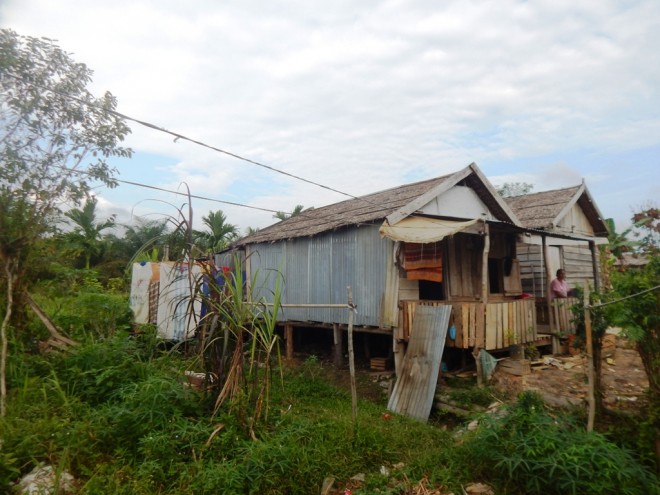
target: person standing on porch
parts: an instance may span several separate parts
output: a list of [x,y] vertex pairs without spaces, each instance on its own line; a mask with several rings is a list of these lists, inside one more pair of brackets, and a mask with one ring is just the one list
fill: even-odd
[[552,299],[559,298],[565,298],[569,296],[570,292],[570,288],[565,276],[565,271],[562,269],[558,269],[556,273],[556,278],[552,281],[550,286]]

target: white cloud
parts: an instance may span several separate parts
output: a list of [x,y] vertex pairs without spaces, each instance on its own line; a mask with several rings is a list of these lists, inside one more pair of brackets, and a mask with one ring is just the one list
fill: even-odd
[[[232,152],[356,195],[456,170],[475,160],[490,175],[531,177],[525,181],[554,188],[579,182],[583,176],[598,177],[600,191],[614,191],[618,185],[614,174],[594,174],[596,155],[635,153],[641,148],[660,147],[660,64],[658,60],[660,3],[644,1],[559,1],[441,2],[395,0],[320,4],[299,1],[187,2],[145,0],[89,1],[6,0],[0,8],[0,24],[24,34],[50,36],[95,70],[94,89],[117,94],[122,112]],[[158,185],[175,189],[184,180],[195,194],[286,209],[296,204],[319,205],[342,197],[215,152],[133,124],[130,143],[138,152],[173,157],[176,164],[158,171]],[[205,203],[196,209],[223,207],[231,221],[245,226],[268,223],[270,215]],[[607,192],[608,209],[627,210],[626,198]],[[647,177],[657,185],[656,160],[646,158]],[[534,170],[510,169],[505,163],[534,163]],[[639,192],[655,191],[645,181]]]

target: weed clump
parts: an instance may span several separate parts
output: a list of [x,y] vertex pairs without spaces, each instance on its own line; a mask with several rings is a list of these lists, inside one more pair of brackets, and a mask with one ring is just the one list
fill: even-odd
[[568,415],[556,416],[549,413],[539,395],[531,392],[525,392],[519,396],[517,403],[502,416],[492,415],[483,419],[477,430],[466,440],[461,449],[474,474],[499,486],[507,494],[616,494],[637,495],[659,493],[657,477],[641,465],[631,452],[612,443],[599,433],[585,431],[583,426],[576,424]]

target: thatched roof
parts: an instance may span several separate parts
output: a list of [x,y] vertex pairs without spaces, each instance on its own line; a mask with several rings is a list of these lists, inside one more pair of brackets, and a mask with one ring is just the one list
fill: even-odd
[[575,203],[579,204],[593,227],[596,236],[607,236],[607,229],[601,214],[586,187],[584,183],[576,186],[560,189],[529,194],[504,199],[514,212],[525,228],[545,230],[553,230],[556,226]]
[[474,163],[458,172],[435,178],[409,184],[366,195],[355,199],[351,199],[323,207],[305,210],[297,215],[260,230],[253,234],[237,241],[233,247],[262,242],[271,242],[299,237],[312,236],[328,231],[352,225],[370,224],[383,221],[388,216],[410,205],[414,208],[415,200],[427,194],[433,194],[435,190],[444,190],[457,184],[471,186],[497,218],[513,223],[519,223],[508,207],[496,193]]

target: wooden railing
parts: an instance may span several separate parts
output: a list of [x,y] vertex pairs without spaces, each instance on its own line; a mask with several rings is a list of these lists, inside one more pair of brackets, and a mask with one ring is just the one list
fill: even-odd
[[468,348],[477,346],[489,350],[506,348],[510,345],[524,343],[533,342],[537,339],[535,306],[533,299],[520,299],[498,302],[485,303],[471,302],[457,302],[414,300],[402,300],[401,305],[403,314],[402,327],[404,340],[408,340],[414,319],[415,308],[419,305],[430,305],[437,306],[452,305],[452,312],[446,345],[450,347]]
[[576,330],[573,320],[573,314],[570,307],[579,302],[577,298],[570,297],[568,298],[562,298],[551,300],[552,332],[562,335],[574,334]]

